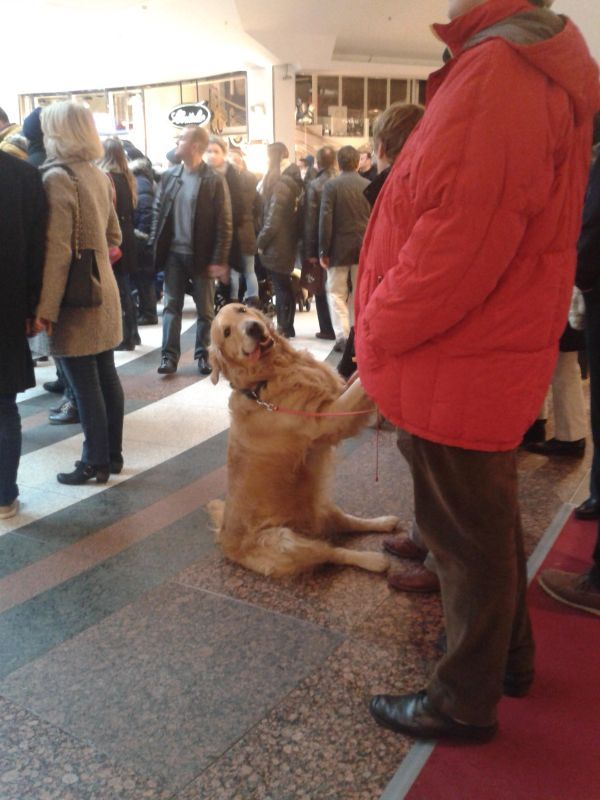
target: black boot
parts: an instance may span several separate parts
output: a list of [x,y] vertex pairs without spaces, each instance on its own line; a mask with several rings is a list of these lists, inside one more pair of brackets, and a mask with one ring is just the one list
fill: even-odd
[[107,483],[109,476],[109,468],[106,466],[96,466],[85,464],[78,460],[75,464],[75,471],[68,473],[60,473],[56,476],[59,483],[71,485],[81,485],[94,478],[96,478],[97,483]]

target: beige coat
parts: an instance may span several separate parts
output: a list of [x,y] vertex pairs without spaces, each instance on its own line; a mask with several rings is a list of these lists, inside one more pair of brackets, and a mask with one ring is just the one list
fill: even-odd
[[48,199],[49,213],[42,292],[36,315],[55,323],[50,343],[50,354],[58,356],[80,356],[97,354],[116,347],[122,340],[121,308],[118,289],[108,255],[108,247],[121,243],[121,232],[113,204],[111,184],[105,174],[88,162],[76,161],[67,163],[79,179],[79,190],[81,209],[81,228],[80,249],[95,249],[101,279],[103,300],[100,306],[92,308],[61,308],[72,256],[73,236],[77,203],[75,186],[68,174],[60,168],[44,171],[43,180]]

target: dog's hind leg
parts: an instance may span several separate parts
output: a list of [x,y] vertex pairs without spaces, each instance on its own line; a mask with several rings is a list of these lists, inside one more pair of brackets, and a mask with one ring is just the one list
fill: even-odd
[[327,534],[336,533],[375,532],[387,533],[394,530],[397,526],[399,522],[399,518],[394,516],[382,516],[374,518],[361,518],[346,513],[334,505],[326,514],[324,520],[324,529]]
[[333,546],[326,542],[305,537],[288,528],[283,527],[264,530],[254,547],[239,559],[244,566],[259,573],[276,577],[298,574],[323,564],[332,563],[351,565],[375,572],[383,572],[388,569],[389,563],[386,557],[381,553],[366,551],[357,551]]

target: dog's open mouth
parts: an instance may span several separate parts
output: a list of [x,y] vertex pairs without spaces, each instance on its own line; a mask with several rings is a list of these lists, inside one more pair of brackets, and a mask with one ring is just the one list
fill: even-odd
[[243,351],[245,356],[251,360],[256,361],[260,360],[262,356],[270,350],[274,344],[274,340],[270,337],[266,337],[258,341],[253,351],[249,353]]

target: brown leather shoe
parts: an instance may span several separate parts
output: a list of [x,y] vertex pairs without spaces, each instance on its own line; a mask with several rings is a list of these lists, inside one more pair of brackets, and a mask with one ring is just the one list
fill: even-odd
[[462,723],[434,709],[429,703],[426,691],[422,690],[418,693],[401,696],[385,695],[376,695],[371,699],[369,707],[370,713],[378,724],[394,731],[418,738],[445,738],[457,740],[477,742],[486,742],[493,738],[497,730],[497,724],[482,726]]
[[422,548],[417,545],[405,534],[400,534],[384,538],[383,543],[384,550],[400,558],[419,560],[424,561],[427,555],[427,550]]
[[436,574],[425,567],[422,567],[415,571],[400,571],[389,574],[388,579],[388,586],[398,591],[414,593],[431,593],[440,591],[440,585],[439,580]]

